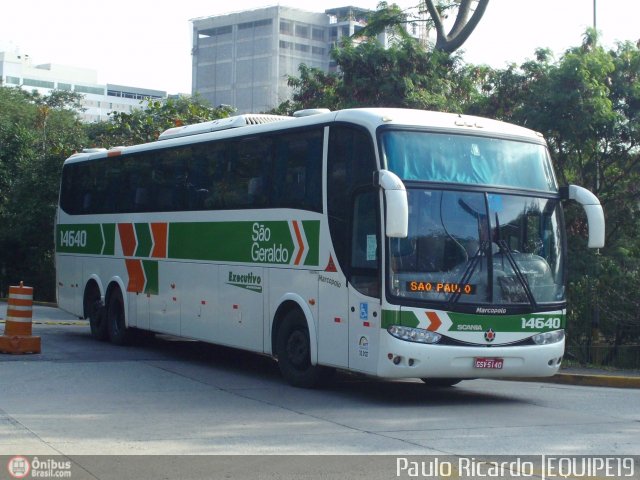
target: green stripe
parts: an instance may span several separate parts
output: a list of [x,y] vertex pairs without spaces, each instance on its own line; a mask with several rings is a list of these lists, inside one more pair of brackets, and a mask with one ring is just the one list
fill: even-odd
[[309,249],[307,256],[304,263],[305,266],[317,266],[319,263],[319,250],[320,228],[320,222],[316,221],[303,221],[302,223]]
[[149,257],[151,253],[153,242],[151,235],[150,228],[149,224],[145,223],[137,223],[134,225],[137,239],[137,247],[134,256],[137,257]]
[[[566,320],[564,314],[534,314],[512,315],[479,315],[449,312],[448,315],[452,322],[449,331],[485,331],[491,328],[496,332],[542,332],[555,330],[559,328],[565,328]],[[559,324],[553,321],[555,319],[560,319]]]
[[144,293],[151,294],[155,295],[159,294],[159,285],[158,262],[156,261],[146,260],[142,260],[142,264],[146,279]]
[[[172,223],[169,228],[168,251],[169,258],[180,259],[270,264],[290,264],[295,260],[293,256],[296,244],[292,235],[288,221],[269,221],[265,222],[232,222],[204,223],[200,222]],[[305,262],[306,266],[317,266],[319,261],[319,245],[320,221],[302,222],[309,249]]]
[[383,310],[382,315],[381,328],[386,329],[392,325],[398,325],[417,328],[420,322],[417,317],[413,311]]
[[56,231],[56,248],[57,252],[64,253],[101,254],[103,250],[103,238],[100,224],[67,224],[63,225],[58,225]]
[[[258,222],[179,222],[169,224],[168,237],[168,259],[174,259],[284,265],[293,265],[295,258],[293,254],[298,245],[298,241],[290,226],[289,220]],[[56,248],[58,252],[91,254],[114,255],[117,232],[115,223],[107,224],[78,224],[58,225],[56,233]],[[320,221],[313,220],[299,222],[308,246],[303,266],[314,267],[319,266],[320,234]],[[134,223],[137,242],[134,256],[140,258],[150,258],[153,246],[153,240],[149,223]]]
[[104,255],[115,255],[115,236],[116,224],[102,224],[102,229],[104,240],[104,245],[101,254]]

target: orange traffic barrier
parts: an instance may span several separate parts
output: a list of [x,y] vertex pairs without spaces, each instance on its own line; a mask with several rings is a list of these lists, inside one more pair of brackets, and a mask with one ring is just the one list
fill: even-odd
[[10,286],[4,335],[0,337],[0,352],[5,353],[17,354],[26,353],[41,353],[41,341],[40,337],[32,336],[32,317],[33,295],[33,288],[24,286],[23,282],[20,282],[20,286]]

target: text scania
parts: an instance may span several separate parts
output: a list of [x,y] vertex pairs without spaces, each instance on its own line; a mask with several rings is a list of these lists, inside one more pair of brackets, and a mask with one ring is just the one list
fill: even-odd
[[87,241],[87,232],[84,230],[66,230],[60,232],[60,247],[86,247]]
[[288,263],[290,252],[281,244],[271,243],[271,230],[263,224],[257,222],[252,225],[252,239],[253,243],[251,247],[251,257],[253,262],[268,263]]

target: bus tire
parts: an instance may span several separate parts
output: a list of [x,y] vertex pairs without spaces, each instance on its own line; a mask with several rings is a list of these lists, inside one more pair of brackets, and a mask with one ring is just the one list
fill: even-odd
[[130,343],[132,335],[131,329],[126,327],[123,296],[119,288],[114,288],[108,298],[106,313],[109,340],[114,344],[119,345],[126,345]]
[[105,312],[105,308],[101,300],[99,292],[96,286],[87,291],[83,300],[84,304],[83,308],[85,317],[88,319],[92,338],[97,340],[104,341],[108,340],[109,336]]
[[310,358],[310,344],[308,328],[304,315],[295,308],[286,314],[277,332],[276,345],[276,352],[280,371],[285,380],[293,386],[304,388],[312,388],[318,386],[327,375],[327,370],[319,366],[312,366]]
[[459,383],[464,379],[452,378],[420,378],[427,386],[432,387],[450,387]]

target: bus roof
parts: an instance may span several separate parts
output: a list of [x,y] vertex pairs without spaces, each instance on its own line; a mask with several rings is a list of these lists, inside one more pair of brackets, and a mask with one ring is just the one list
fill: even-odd
[[159,148],[181,145],[220,138],[228,138],[249,133],[255,134],[328,123],[336,121],[357,124],[369,129],[373,133],[379,126],[388,125],[424,128],[462,133],[520,137],[538,143],[545,143],[542,135],[529,129],[501,121],[480,117],[459,114],[400,108],[355,108],[331,112],[319,109],[317,114],[294,117],[262,114],[245,114],[182,127],[171,128],[162,133],[157,141],[128,147],[116,147],[109,150],[92,149],[88,152],[77,153],[68,158],[67,162],[71,163]]

